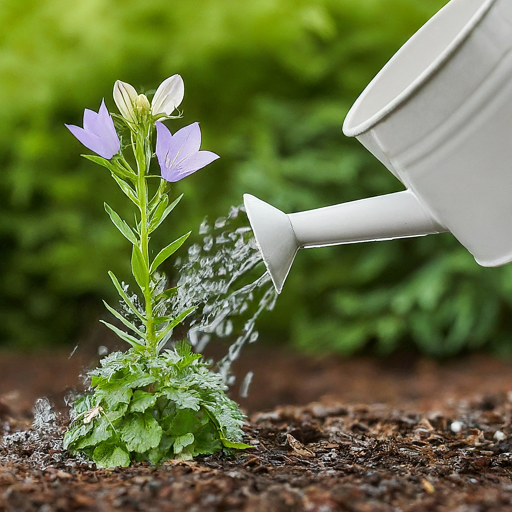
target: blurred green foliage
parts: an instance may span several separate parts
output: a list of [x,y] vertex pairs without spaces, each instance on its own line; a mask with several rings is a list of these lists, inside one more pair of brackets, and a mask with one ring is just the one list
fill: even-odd
[[[103,209],[104,199],[125,216],[125,201],[107,172],[78,156],[84,150],[62,123],[80,124],[83,108],[98,109],[102,97],[114,112],[111,90],[117,78],[149,92],[168,76],[179,72],[185,79],[184,119],[174,123],[174,128],[198,120],[202,125],[203,147],[221,154],[221,160],[177,185],[173,192],[186,194],[161,243],[189,229],[196,230],[205,214],[212,219],[227,212],[230,205],[240,203],[244,192],[252,193],[289,213],[402,189],[401,184],[355,141],[342,136],[341,125],[349,107],[382,65],[447,0],[188,0],[76,0],[3,0],[0,5],[0,205],[0,336],[2,343],[25,347],[73,340],[103,312],[100,298],[112,299],[116,295],[106,274],[109,269],[121,276],[129,276],[129,246],[115,231]],[[451,235],[300,251],[274,312],[267,315],[262,326],[266,337],[288,340],[307,350],[350,353],[369,346],[384,354],[411,343],[426,353],[440,357],[483,346],[507,354],[512,302],[512,266],[495,269],[481,269]]]

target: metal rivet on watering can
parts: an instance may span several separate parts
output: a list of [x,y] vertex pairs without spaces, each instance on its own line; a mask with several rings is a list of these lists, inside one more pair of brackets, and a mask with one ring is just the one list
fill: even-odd
[[342,131],[348,136],[354,136],[405,185],[406,191],[288,215],[250,195],[243,196],[251,225],[276,289],[281,290],[297,250],[302,248],[419,236],[450,231],[482,266],[498,266],[512,261],[512,4],[509,0],[451,0],[404,45],[370,83],[352,107],[345,120]]

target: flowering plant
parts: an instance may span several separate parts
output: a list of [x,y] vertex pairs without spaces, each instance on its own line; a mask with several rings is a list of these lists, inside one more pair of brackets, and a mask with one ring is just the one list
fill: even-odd
[[[194,308],[178,312],[169,311],[176,288],[167,289],[165,275],[158,270],[161,264],[179,249],[190,233],[185,234],[162,249],[154,257],[150,247],[150,236],[164,221],[180,201],[182,195],[170,203],[170,183],[176,182],[204,167],[219,157],[215,153],[200,150],[201,135],[198,123],[193,123],[172,134],[162,121],[180,116],[174,114],[184,95],[183,79],[178,75],[172,75],[159,86],[151,102],[127,83],[117,81],[112,95],[121,115],[114,114],[129,135],[127,144],[119,135],[103,100],[98,113],[85,109],[82,127],[65,125],[79,141],[98,156],[82,155],[107,168],[123,192],[136,207],[136,221],[131,226],[105,202],[105,209],[113,223],[132,246],[131,263],[133,277],[140,290],[140,296],[133,293],[110,271],[110,277],[121,298],[122,310],[118,310],[105,303],[106,308],[129,332],[107,322],[102,322],[131,346],[127,353],[117,352],[103,358],[100,367],[90,371],[91,385],[87,393],[76,400],[71,413],[72,422],[64,438],[64,446],[73,453],[81,452],[90,457],[98,467],[126,466],[133,460],[147,460],[156,463],[167,458],[189,459],[198,454],[210,454],[222,449],[241,449],[249,447],[241,442],[243,415],[236,404],[225,395],[225,386],[220,375],[210,372],[199,354],[193,354],[187,341],[181,342],[172,349],[164,349],[171,338],[174,328],[188,316]],[[156,130],[156,155],[162,176],[149,174],[153,153],[153,135]],[[133,168],[123,152],[127,150],[133,153]],[[157,182],[151,188],[150,180]]]

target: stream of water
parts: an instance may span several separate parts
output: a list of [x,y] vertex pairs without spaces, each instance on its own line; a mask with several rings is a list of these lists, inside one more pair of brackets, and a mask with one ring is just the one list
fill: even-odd
[[[256,321],[263,311],[273,309],[277,296],[270,277],[263,264],[261,255],[251,230],[246,224],[245,208],[241,205],[230,209],[229,214],[216,220],[212,225],[204,220],[199,229],[202,241],[189,247],[187,258],[177,260],[176,265],[178,276],[178,292],[173,301],[173,312],[178,313],[192,306],[197,306],[191,318],[187,335],[196,352],[202,352],[208,343],[217,338],[229,338],[233,340],[226,354],[217,364],[217,369],[229,386],[234,385],[235,378],[230,372],[232,363],[239,357],[242,349],[248,343],[254,343],[257,339]],[[240,388],[240,395],[246,397],[253,372],[249,372],[242,381]]]

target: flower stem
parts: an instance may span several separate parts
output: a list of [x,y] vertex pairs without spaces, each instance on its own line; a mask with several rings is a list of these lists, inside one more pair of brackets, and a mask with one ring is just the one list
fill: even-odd
[[150,140],[142,132],[137,132],[134,137],[132,133],[132,144],[137,165],[137,175],[136,190],[139,203],[138,204],[140,212],[139,247],[143,257],[144,263],[144,271],[147,275],[145,281],[148,285],[142,289],[145,305],[146,321],[145,319],[146,335],[146,349],[152,355],[157,355],[157,345],[154,318],[152,299],[149,253],[149,233],[148,229],[149,223],[147,174],[149,168],[151,155]]

